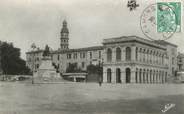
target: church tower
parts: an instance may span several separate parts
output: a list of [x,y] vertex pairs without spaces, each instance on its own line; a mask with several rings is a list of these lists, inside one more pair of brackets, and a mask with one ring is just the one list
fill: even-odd
[[69,31],[67,27],[67,23],[65,19],[63,22],[63,26],[61,30],[61,31],[60,35],[61,33],[60,41],[60,46],[61,50],[64,50],[69,49],[68,45],[69,47],[69,42],[68,44],[69,40]]

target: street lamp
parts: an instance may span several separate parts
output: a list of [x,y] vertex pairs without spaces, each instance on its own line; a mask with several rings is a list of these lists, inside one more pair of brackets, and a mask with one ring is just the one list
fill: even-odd
[[34,84],[34,76],[33,78],[34,73],[35,61],[34,63],[35,59],[35,55],[33,51],[33,66],[32,73],[33,71],[32,76],[32,84]]

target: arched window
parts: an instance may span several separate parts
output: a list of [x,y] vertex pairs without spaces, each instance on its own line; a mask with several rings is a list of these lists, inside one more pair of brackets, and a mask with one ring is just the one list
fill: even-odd
[[154,84],[155,82],[155,78],[156,74],[154,73],[156,73],[154,69],[153,72],[153,80],[152,80]]
[[146,51],[147,50],[143,49],[143,62],[145,62]]
[[107,83],[111,83],[111,69],[109,67],[107,70]]
[[131,69],[130,68],[126,68],[125,70],[126,76],[126,83],[130,83],[131,81]]
[[150,54],[150,63],[152,63],[152,62],[153,56],[152,58],[153,54],[151,49]]
[[136,60],[138,60],[138,48],[136,46]]
[[148,78],[149,74],[149,70],[147,68],[146,79],[146,83],[149,83],[149,76]]
[[113,50],[109,49],[107,51],[107,61],[110,62],[112,61],[112,51]]
[[126,49],[126,60],[131,60],[131,49],[132,48],[128,47]]
[[136,68],[135,78],[136,82],[137,84],[138,82],[138,68]]
[[162,54],[161,62],[163,66],[164,63],[164,54]]
[[146,71],[147,70],[143,69],[143,83],[145,83],[146,75]]
[[149,80],[150,78],[150,83],[152,83],[152,70],[150,70],[150,77]]
[[165,72],[165,82],[167,82],[167,72]]
[[121,61],[121,50],[118,46],[118,48],[116,48],[116,59],[117,61]]
[[116,71],[116,83],[121,83],[121,72],[120,68],[117,68]]
[[150,52],[148,48],[146,55],[147,56],[146,59],[147,57],[146,62],[149,62],[150,54]]
[[139,82],[142,83],[142,69],[140,69],[139,72]]

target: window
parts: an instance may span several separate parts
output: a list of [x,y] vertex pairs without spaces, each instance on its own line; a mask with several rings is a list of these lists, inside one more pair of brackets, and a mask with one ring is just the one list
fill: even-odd
[[107,51],[107,61],[110,62],[112,61],[112,51],[113,50],[109,49]]
[[101,59],[101,51],[99,51],[99,59]]
[[172,59],[172,64],[174,65],[175,64],[174,60],[174,56]]
[[172,74],[174,75],[175,74],[174,67],[172,67]]
[[59,63],[57,66],[58,70],[60,67]]
[[144,48],[143,53],[143,62],[145,62],[145,58],[146,52]]
[[76,59],[77,59],[77,53],[74,53],[73,58]]
[[85,52],[81,52],[80,54],[80,58],[85,58]]
[[136,60],[138,60],[138,48],[136,46]]
[[82,51],[80,54],[80,58],[82,58]]
[[131,49],[132,48],[128,47],[126,49],[126,60],[131,60]]
[[59,62],[60,56],[59,54],[57,59],[58,59]]
[[85,58],[85,52],[83,52],[83,58]]
[[67,62],[67,67],[71,66],[70,65],[70,61],[68,64]]
[[67,54],[67,59],[71,59],[71,54]]
[[92,52],[90,52],[90,59],[92,59]]
[[85,66],[85,62],[82,62],[82,68],[86,67]]
[[116,48],[116,60],[119,61],[121,60],[121,49],[120,48]]
[[36,64],[36,69],[38,69],[39,68],[39,64]]

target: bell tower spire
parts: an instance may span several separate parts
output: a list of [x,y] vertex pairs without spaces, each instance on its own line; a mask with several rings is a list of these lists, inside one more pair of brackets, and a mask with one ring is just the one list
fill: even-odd
[[69,42],[68,44],[69,38],[69,31],[67,27],[67,21],[65,20],[64,19],[63,24],[60,35],[61,35],[60,40],[60,46],[61,50],[64,50],[69,49]]

